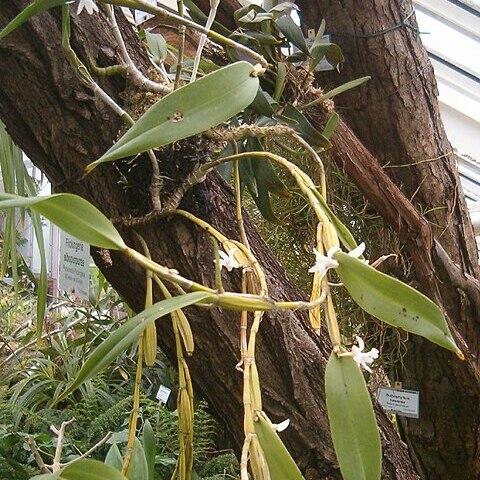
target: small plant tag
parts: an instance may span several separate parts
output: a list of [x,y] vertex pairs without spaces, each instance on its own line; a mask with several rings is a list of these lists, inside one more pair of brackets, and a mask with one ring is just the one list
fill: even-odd
[[171,393],[171,389],[163,385],[160,385],[159,389],[156,395],[156,399],[162,404],[166,404],[168,400]]
[[380,387],[377,394],[379,402],[386,412],[398,414],[398,415],[411,418],[419,418],[419,392],[417,391],[402,389],[397,389],[385,387]]
[[85,300],[89,300],[89,282],[90,272],[89,268],[90,262],[90,245],[77,239],[61,230],[60,242],[61,240],[60,251],[59,288]]

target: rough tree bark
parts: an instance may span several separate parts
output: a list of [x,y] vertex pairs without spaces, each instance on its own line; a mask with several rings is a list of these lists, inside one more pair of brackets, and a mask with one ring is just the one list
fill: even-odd
[[[341,73],[321,77],[337,84],[370,74],[373,79],[362,87],[342,95],[336,102],[337,107],[358,137],[380,162],[388,174],[429,222],[436,242],[412,230],[403,230],[402,236],[414,261],[416,277],[421,289],[443,307],[452,323],[468,345],[468,362],[459,363],[434,346],[418,338],[411,338],[402,378],[406,387],[420,390],[422,401],[421,419],[405,421],[405,434],[418,468],[426,478],[480,478],[480,461],[478,447],[480,427],[480,388],[478,384],[478,356],[480,345],[479,291],[478,286],[479,271],[476,245],[450,144],[447,139],[439,113],[436,84],[427,53],[415,31],[416,26],[415,15],[406,22],[412,27],[402,25],[390,31],[411,13],[413,7],[411,1],[384,2],[380,0],[330,2],[322,0],[308,1],[298,0],[306,28],[318,27],[322,18],[326,19],[327,31],[333,34],[332,40],[340,45],[345,55],[346,61]],[[392,217],[389,221],[394,229],[402,223]],[[419,265],[419,255],[431,265]],[[451,259],[448,266],[444,262],[445,251]]]
[[[55,11],[40,15],[0,43],[0,116],[14,139],[51,181],[56,191],[69,191],[83,196],[113,218],[144,214],[149,210],[148,187],[150,172],[148,162],[141,158],[134,167],[104,165],[85,178],[80,178],[83,168],[108,148],[117,136],[122,124],[109,109],[76,79],[74,70],[67,62],[60,43],[60,13]],[[266,411],[275,421],[289,417],[293,423],[284,436],[287,444],[308,479],[340,479],[328,431],[323,390],[323,372],[329,346],[323,337],[321,341],[310,331],[305,314],[288,312],[267,315],[262,324],[258,347],[258,365],[262,380]],[[238,360],[239,340],[238,315],[215,309],[208,310],[190,309],[189,315],[196,340],[196,350],[189,363],[196,384],[209,401],[213,412],[225,423],[238,450],[242,440],[241,376],[234,368]],[[212,256],[208,239],[203,232],[180,219],[163,219],[135,228],[149,243],[153,258],[191,278],[212,284]],[[237,237],[232,191],[217,175],[213,174],[186,194],[182,206],[205,219],[230,236]],[[112,36],[103,16],[83,16],[72,21],[72,44],[83,60],[90,56],[101,66],[116,64],[117,53]],[[111,282],[125,297],[134,309],[142,309],[144,273],[116,253],[94,252],[95,260]],[[197,162],[207,158],[210,146],[199,138],[191,142],[182,142],[159,153],[159,161],[163,172],[177,184]],[[417,478],[405,448],[385,415],[377,409],[384,447],[384,479],[413,479]],[[301,294],[248,221],[247,231],[255,253],[265,269],[273,298],[301,298]],[[4,25],[30,2],[24,0],[0,0],[0,25]],[[122,80],[104,77],[99,83],[115,98],[132,94]],[[174,349],[171,331],[165,319],[159,322],[160,344],[172,358]],[[121,22],[130,50],[142,67],[147,66],[141,49],[125,22]],[[134,244],[132,229],[118,224],[127,243]],[[226,287],[239,289],[240,282],[237,275],[225,279]],[[163,191],[170,192],[173,186],[166,181]]]

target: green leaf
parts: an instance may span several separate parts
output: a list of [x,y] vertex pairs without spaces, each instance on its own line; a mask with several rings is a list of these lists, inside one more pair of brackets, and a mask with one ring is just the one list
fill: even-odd
[[322,43],[313,48],[311,48],[310,52],[313,58],[312,59],[309,66],[309,70],[313,71],[320,61],[325,57],[330,64],[335,67],[339,64],[344,62],[344,57],[341,49],[338,45],[331,43]]
[[271,480],[304,480],[303,476],[278,435],[271,423],[263,412],[256,412],[257,417],[254,425],[257,437],[266,459]]
[[202,292],[194,292],[161,301],[156,303],[139,314],[128,320],[119,328],[112,333],[91,353],[75,379],[59,397],[53,402],[56,404],[88,380],[92,378],[100,372],[113,361],[127,348],[138,339],[140,334],[147,328],[147,326],[159,318],[169,314],[174,311],[199,302],[208,298],[210,294]]
[[241,189],[242,191],[245,185],[253,198],[258,196],[258,190],[252,165],[252,159],[245,159],[239,162],[239,169],[241,184]]
[[323,136],[328,139],[332,136],[338,124],[340,118],[338,114],[334,112],[329,119],[326,124],[322,133]]
[[[40,256],[40,260],[41,266],[39,279],[37,285],[37,316],[36,321],[37,347],[39,347],[43,330],[43,325],[47,303],[48,283],[48,276],[46,256],[45,247],[42,224],[40,215],[36,211],[31,211],[32,224],[34,228],[36,241]],[[23,165],[25,176],[24,177],[29,196],[36,196],[35,186],[24,165]]]
[[264,9],[260,6],[255,4],[249,4],[244,7],[242,7],[235,11],[233,16],[236,23],[238,24],[241,18],[248,14],[251,11],[253,11],[253,14],[260,13],[266,13]]
[[164,37],[160,34],[156,33],[152,33],[148,30],[145,30],[145,38],[148,47],[153,56],[159,61],[163,60],[167,57],[168,51],[167,43]]
[[[247,37],[256,41],[257,44],[262,45],[279,45],[283,42],[276,37],[268,33],[260,31],[256,31],[250,30],[247,34],[243,34]],[[233,40],[234,35],[230,36]]]
[[300,111],[291,104],[287,104],[283,114],[283,119],[291,119],[294,121],[291,125],[295,130],[299,132],[306,141],[315,147],[321,147],[326,149],[331,147],[330,143],[310,122]]
[[273,12],[284,13],[284,12],[289,13],[293,10],[299,10],[299,7],[293,2],[282,2],[272,7],[269,11],[269,13]]
[[[276,172],[271,161],[267,158],[252,157],[251,161],[253,173],[256,181],[257,189],[266,189],[267,191],[286,198],[291,197],[291,193]],[[264,151],[262,144],[256,137],[251,137],[247,139],[247,151]]]
[[74,462],[60,471],[55,473],[39,475],[31,478],[30,480],[110,480],[127,480],[127,478],[118,470],[111,466],[95,460],[89,459],[83,459]]
[[285,85],[286,79],[286,64],[283,62],[277,62],[277,72],[274,92],[273,97],[276,101],[279,101],[283,93]]
[[99,159],[88,166],[87,171],[91,170],[102,163],[138,154],[200,133],[223,122],[228,120],[252,103],[258,91],[259,80],[252,65],[242,61],[222,68],[196,81],[178,89],[164,97],[146,111],[115,145]]
[[113,443],[107,453],[104,463],[113,467],[119,471],[121,471],[122,470],[123,462],[122,456],[120,451],[116,443]]
[[73,463],[62,470],[60,478],[66,480],[127,480],[125,476],[119,471],[113,467],[96,460],[88,459],[84,459]]
[[30,480],[55,480],[59,479],[61,472],[57,472],[53,473],[50,473],[38,475],[34,475],[36,476],[30,478]]
[[47,10],[54,7],[59,6],[65,3],[65,0],[35,0],[32,4],[27,7],[10,22],[0,33],[0,40],[9,34],[32,17],[37,14]]
[[327,99],[331,98],[344,92],[361,85],[371,79],[370,75],[353,80],[331,90],[322,96],[321,99],[323,101]]
[[[286,186],[278,176],[270,160],[266,158],[254,157],[240,161],[240,166],[246,162],[250,163],[255,186],[255,191],[250,189],[249,183],[245,183],[257,207],[264,218],[269,221],[275,224],[283,223],[274,214],[269,193],[270,192],[287,197],[292,196]],[[247,151],[263,151],[263,147],[257,138],[251,137],[246,141]],[[241,174],[244,172],[241,169]]]
[[238,23],[243,24],[250,24],[254,25],[255,24],[259,24],[266,21],[271,21],[273,20],[273,16],[271,14],[267,13],[261,13],[255,14],[251,11],[244,16],[238,19]]
[[342,93],[346,91],[361,85],[371,79],[369,75],[346,83],[342,85],[331,90],[313,101],[309,103],[299,107],[302,111],[303,110],[322,103],[326,100]]
[[149,468],[145,454],[144,449],[141,443],[138,438],[135,438],[131,461],[130,472],[130,480],[149,480]]
[[154,480],[155,474],[156,443],[155,439],[155,435],[153,429],[149,420],[146,420],[143,427],[143,445],[145,456],[148,466],[148,478],[145,480]]
[[277,101],[273,99],[269,93],[259,88],[256,96],[250,107],[256,113],[270,117],[274,115],[279,106]]
[[98,247],[116,250],[123,250],[127,248],[120,235],[111,222],[97,208],[81,197],[71,194],[64,193],[47,196],[27,197],[21,197],[16,195],[0,193],[0,210],[13,208],[28,207],[47,218],[63,230],[82,241]]
[[451,335],[443,313],[429,298],[404,283],[385,274],[343,252],[337,252],[334,257],[340,265],[336,270],[342,282],[355,302],[368,313],[388,324],[421,336],[461,356],[462,355]]
[[352,357],[339,357],[334,353],[332,353],[327,364],[325,376],[326,404],[334,446],[342,475],[344,480],[380,480],[381,468],[382,453],[379,433],[369,393],[362,372]]
[[284,15],[276,20],[275,24],[280,31],[284,34],[288,41],[296,47],[303,53],[308,56],[309,52],[303,33],[299,26],[295,24],[293,20],[290,16]]

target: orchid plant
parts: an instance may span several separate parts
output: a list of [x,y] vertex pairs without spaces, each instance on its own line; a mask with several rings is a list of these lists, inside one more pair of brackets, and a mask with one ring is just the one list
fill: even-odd
[[[342,335],[337,319],[332,289],[345,288],[360,307],[385,323],[425,337],[462,357],[450,333],[444,315],[433,302],[407,285],[378,271],[363,258],[365,243],[359,243],[328,207],[325,169],[318,153],[331,145],[329,137],[336,121],[333,115],[323,133],[319,132],[302,112],[324,102],[328,96],[295,107],[291,104],[281,105],[286,83],[286,66],[302,62],[307,75],[325,55],[330,62],[339,63],[344,59],[337,45],[321,46],[324,24],[310,49],[289,15],[295,4],[286,2],[267,11],[256,5],[248,5],[235,13],[240,30],[226,37],[187,18],[141,0],[78,0],[76,14],[92,14],[104,8],[122,55],[117,71],[162,97],[135,122],[119,103],[100,88],[92,76],[103,74],[99,67],[92,72],[79,60],[69,43],[69,3],[64,1],[36,0],[36,9],[24,11],[0,32],[0,40],[28,19],[33,13],[62,5],[65,48],[82,81],[131,127],[111,148],[87,167],[85,175],[103,163],[143,154],[151,163],[154,178],[159,173],[154,149],[201,134],[231,146],[198,168],[191,185],[201,181],[215,168],[229,164],[236,198],[239,241],[228,237],[191,213],[175,208],[162,212],[158,186],[152,177],[152,215],[180,215],[204,229],[214,240],[216,286],[203,285],[155,262],[150,256],[148,245],[138,236],[141,252],[127,245],[111,221],[85,200],[70,194],[59,194],[43,197],[0,194],[0,209],[26,207],[45,216],[72,235],[97,247],[118,251],[145,270],[145,310],[129,320],[93,351],[76,379],[54,402],[60,401],[109,364],[122,350],[139,340],[137,380],[129,426],[129,441],[120,471],[99,470],[98,479],[125,479],[131,476],[137,426],[139,388],[143,362],[150,365],[156,354],[155,320],[162,316],[171,315],[177,350],[180,385],[177,401],[180,427],[180,451],[175,476],[182,480],[191,480],[193,459],[193,386],[184,352],[193,353],[194,339],[184,308],[192,304],[202,308],[221,308],[239,311],[240,361],[237,367],[243,373],[245,441],[241,459],[241,480],[296,480],[304,478],[277,435],[288,426],[289,419],[275,426],[264,412],[260,379],[255,360],[255,347],[264,313],[270,310],[308,310],[313,330],[321,336],[323,319],[333,349],[326,367],[326,399],[333,441],[344,480],[379,480],[381,470],[381,441],[362,369],[369,373],[380,352],[375,347],[366,352],[364,341],[357,336],[356,343]],[[246,238],[242,215],[242,186],[246,185],[261,213],[275,221],[268,193],[286,190],[272,165],[287,170],[319,220],[314,242],[315,263],[308,271],[314,275],[310,300],[276,301],[270,297],[264,271],[255,257]],[[144,77],[130,58],[116,23],[114,5],[125,6],[169,18],[181,26],[194,28],[224,47],[232,63],[209,74],[202,72],[194,82],[182,64],[181,51],[173,76],[156,64],[164,80],[160,82]],[[261,138],[288,137],[308,154],[321,172],[320,187],[291,160],[264,150]],[[221,276],[241,268],[243,290],[236,292],[224,292]],[[153,303],[154,285],[166,300]],[[361,432],[348,418],[363,418]],[[331,283],[333,271],[340,280],[341,286]],[[293,43],[299,52],[285,55]],[[360,84],[367,79],[361,79],[345,88]],[[78,479],[90,478],[77,471]],[[67,469],[61,474],[69,479]]]

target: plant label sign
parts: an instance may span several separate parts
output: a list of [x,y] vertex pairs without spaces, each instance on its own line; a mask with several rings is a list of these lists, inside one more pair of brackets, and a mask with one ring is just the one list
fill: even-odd
[[165,404],[166,404],[169,398],[171,391],[167,386],[161,385],[156,395],[157,401],[158,399],[160,403]]
[[60,257],[59,280],[59,289],[67,292],[83,299],[88,300],[89,296],[89,279],[90,273],[89,269],[90,259],[90,245],[77,239],[62,231],[60,238]]
[[380,387],[377,396],[380,404],[387,413],[392,413],[411,418],[419,418],[419,392],[417,391],[402,389],[397,389],[385,387]]

